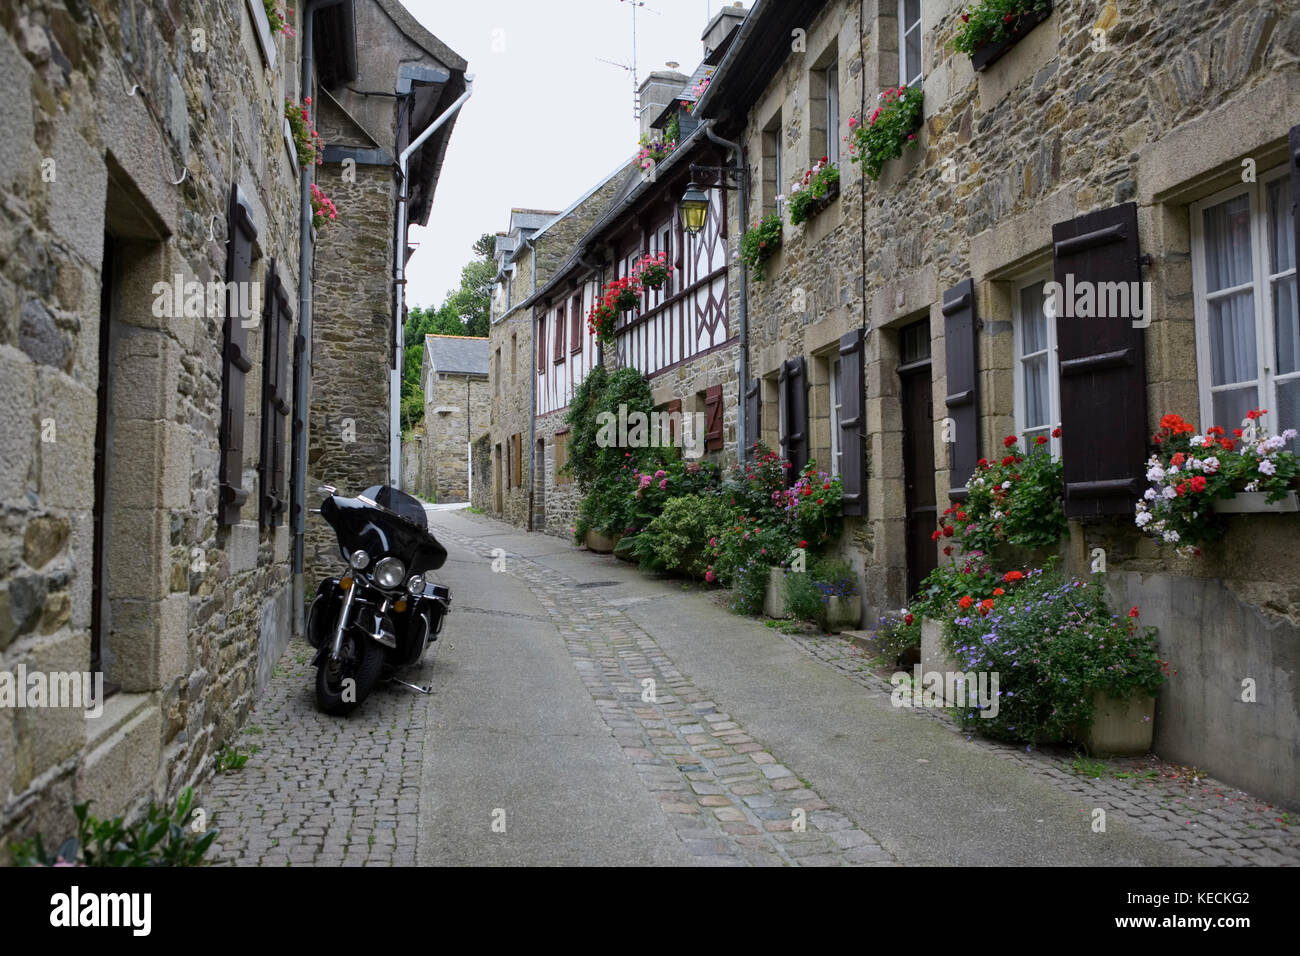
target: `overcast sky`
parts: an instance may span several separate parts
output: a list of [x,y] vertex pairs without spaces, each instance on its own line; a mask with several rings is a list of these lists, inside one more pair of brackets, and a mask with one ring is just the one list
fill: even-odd
[[[597,57],[631,66],[633,53],[631,0],[401,0],[421,24],[468,61],[468,72],[475,76],[474,92],[457,119],[435,194],[428,228],[412,225],[409,238],[417,248],[408,266],[407,306],[437,306],[459,283],[460,269],[473,256],[471,245],[480,234],[507,229],[511,207],[562,210],[636,153],[639,128],[633,116],[633,85],[630,71],[602,62]],[[688,76],[704,55],[700,37],[710,16],[726,5],[720,0],[646,0],[636,13],[638,78],[675,60]]]

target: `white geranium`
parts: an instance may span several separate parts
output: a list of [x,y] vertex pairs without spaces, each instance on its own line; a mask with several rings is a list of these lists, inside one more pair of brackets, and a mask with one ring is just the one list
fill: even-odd
[[1221,467],[1221,463],[1217,457],[1211,456],[1201,463],[1203,471],[1208,474],[1216,474]]
[[1287,442],[1296,438],[1298,433],[1296,429],[1292,428],[1288,428],[1282,432],[1282,438]]
[[1009,490],[1011,486],[1011,482],[1009,480],[1003,482],[1001,486],[1002,490]]
[[1272,460],[1267,458],[1261,460],[1258,466],[1261,474],[1272,476],[1276,473],[1276,466]]
[[1159,482],[1165,478],[1165,471],[1158,463],[1148,470],[1146,476],[1148,481],[1155,482]]
[[1148,488],[1145,492],[1143,497],[1148,501],[1153,501],[1157,496],[1157,491],[1153,488]]
[[1171,500],[1177,496],[1176,489],[1172,486],[1165,486],[1162,490],[1162,494],[1165,499]]
[[1163,531],[1163,540],[1168,543],[1176,543],[1181,539],[1177,531],[1171,529]]
[[1144,527],[1153,520],[1153,516],[1149,512],[1144,512],[1137,515],[1135,520],[1138,527],[1142,528]]

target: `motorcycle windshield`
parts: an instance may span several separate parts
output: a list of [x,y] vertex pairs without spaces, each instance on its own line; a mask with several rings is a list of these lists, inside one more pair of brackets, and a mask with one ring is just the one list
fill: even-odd
[[[364,550],[374,559],[385,556],[394,556],[406,565],[408,575],[442,568],[447,556],[446,550],[429,531],[424,510],[417,499],[386,486],[374,486],[355,498],[333,495],[322,504],[321,514],[336,532],[344,559],[349,562],[353,551]],[[394,504],[404,509],[400,511],[388,506]],[[418,510],[418,516],[411,507],[412,502]]]

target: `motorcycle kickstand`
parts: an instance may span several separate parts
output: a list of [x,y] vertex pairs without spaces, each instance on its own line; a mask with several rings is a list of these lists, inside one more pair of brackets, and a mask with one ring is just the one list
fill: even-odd
[[428,696],[432,694],[432,686],[424,687],[407,682],[395,677],[390,677],[389,681],[397,683]]

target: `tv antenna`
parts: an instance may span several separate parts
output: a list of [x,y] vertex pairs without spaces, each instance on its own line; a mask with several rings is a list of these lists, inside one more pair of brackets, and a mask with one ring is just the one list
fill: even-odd
[[633,119],[640,121],[639,80],[637,66],[637,13],[638,9],[657,15],[662,15],[661,11],[648,6],[644,0],[619,0],[620,3],[627,3],[631,10],[632,20],[632,58],[630,64],[611,60],[600,57],[594,57],[599,61],[615,66],[630,72],[633,86]]

